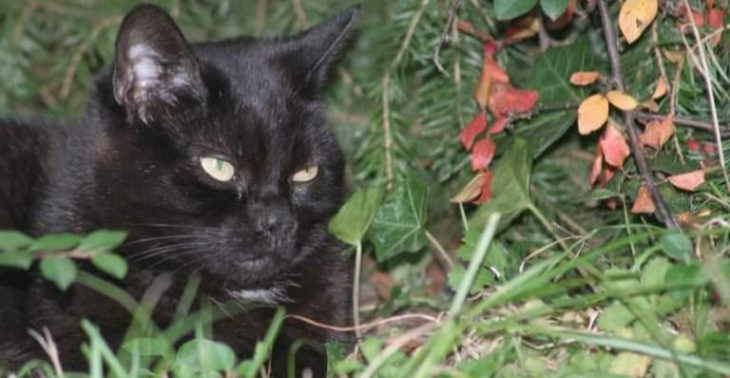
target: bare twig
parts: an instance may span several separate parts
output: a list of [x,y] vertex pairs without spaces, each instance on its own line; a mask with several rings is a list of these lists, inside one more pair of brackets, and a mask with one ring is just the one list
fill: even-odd
[[[639,142],[638,133],[634,124],[635,112],[623,112],[624,122],[633,154],[638,170],[651,194],[658,213],[659,217],[666,227],[677,230],[678,226],[674,218],[656,186],[651,172],[648,168],[645,158],[643,148]],[[618,44],[608,5],[606,0],[599,0],[597,3],[603,27],[605,40],[612,69],[612,76],[614,83],[620,90],[625,91],[625,88],[618,49]]]
[[440,58],[441,51],[444,45],[450,42],[454,22],[455,22],[457,14],[462,5],[462,0],[454,0],[452,6],[449,11],[446,25],[436,46],[434,51],[433,58],[434,63],[438,70],[443,74],[448,77],[449,75],[447,71],[443,67],[441,63]]
[[[730,177],[727,170],[722,145],[722,138],[720,130],[716,106],[715,102],[713,86],[704,46],[702,39],[693,17],[688,17],[689,19],[692,31],[697,42],[697,48],[699,52],[701,69],[704,80],[706,84],[706,88],[711,112],[713,129],[718,150],[718,157],[720,165],[721,166],[726,186],[726,191],[730,194]],[[684,0],[685,7],[691,10],[688,0]]]
[[[674,123],[678,125],[685,126],[705,131],[712,132],[714,128],[712,123],[680,117],[674,117]],[[660,121],[666,118],[666,115],[656,114],[644,112],[637,112],[636,115],[639,118],[647,120],[656,120]],[[730,136],[730,125],[720,125],[721,135],[726,136]]]
[[54,368],[54,370],[58,378],[63,378],[64,374],[60,360],[59,352],[57,347],[48,328],[44,326],[42,330],[43,334],[42,335],[33,329],[29,330],[29,334],[37,341],[48,356]]
[[407,320],[413,320],[415,319],[433,323],[438,323],[441,321],[440,317],[435,317],[430,315],[414,313],[412,314],[404,314],[382,319],[380,319],[357,326],[336,326],[322,323],[307,317],[293,314],[286,315],[286,318],[295,319],[316,327],[337,332],[353,332],[357,330],[363,331],[387,324],[401,322]]
[[450,257],[448,253],[441,244],[430,232],[426,231],[426,236],[431,244],[435,248],[437,252],[435,255],[438,260],[451,272],[454,268],[454,263]]
[[390,119],[390,104],[389,91],[391,82],[391,78],[395,70],[402,60],[415,32],[417,26],[421,19],[430,0],[423,0],[418,10],[414,15],[410,23],[404,39],[395,57],[389,66],[384,75],[381,82],[382,95],[383,117],[384,148],[385,160],[386,181],[389,189],[391,187],[394,176],[392,153],[392,137]]

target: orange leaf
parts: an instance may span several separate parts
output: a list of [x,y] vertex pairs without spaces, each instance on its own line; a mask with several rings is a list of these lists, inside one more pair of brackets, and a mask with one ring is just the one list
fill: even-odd
[[688,191],[694,191],[701,185],[705,182],[705,171],[701,169],[694,171],[668,177],[668,181],[676,188]]
[[499,133],[503,131],[505,128],[508,122],[508,118],[507,117],[503,117],[498,119],[497,119],[495,123],[490,127],[489,132],[490,135],[494,135]]
[[533,90],[524,90],[515,88],[508,84],[500,83],[495,83],[492,89],[492,92],[489,98],[488,105],[491,112],[497,119],[518,113],[525,113],[531,111],[538,101],[539,97],[538,92]]
[[631,96],[621,91],[615,90],[609,91],[606,95],[606,97],[612,105],[622,110],[626,111],[630,111],[634,110],[638,106],[638,102]]
[[667,94],[668,88],[666,81],[663,76],[660,76],[658,80],[656,85],[655,90],[652,96],[652,100],[657,100]]
[[[724,11],[721,9],[712,9],[710,6],[708,11],[706,15],[707,19],[707,24],[714,29],[719,29],[723,27],[724,21]],[[722,32],[721,32],[711,38],[711,43],[714,47],[719,43],[722,37]]]
[[608,165],[606,165],[603,172],[603,175],[601,175],[599,184],[601,187],[605,187],[610,181],[614,176],[616,172],[616,168],[614,168]]
[[478,30],[470,23],[466,21],[462,20],[458,20],[457,25],[458,30],[461,32],[472,35],[484,41],[490,41],[494,39],[488,34]]
[[672,115],[666,117],[661,121],[652,121],[647,124],[644,132],[640,135],[639,140],[641,144],[652,147],[656,149],[660,149],[672,136],[675,132],[675,128]]
[[465,186],[461,190],[458,194],[451,198],[450,202],[455,203],[464,203],[469,202],[477,198],[481,194],[482,190],[482,178],[487,173],[479,173]]
[[593,161],[589,173],[589,181],[591,185],[594,185],[600,174],[602,169],[603,163],[603,154],[601,149],[601,145],[600,143],[596,145],[595,151],[593,157]]
[[658,0],[627,0],[623,4],[619,13],[619,27],[625,39],[630,45],[637,40],[656,17],[658,10]]
[[519,19],[517,22],[512,22],[505,34],[504,45],[509,45],[527,39],[531,38],[537,35],[540,27],[540,20],[535,16],[528,16]]
[[492,171],[486,171],[483,175],[481,182],[481,196],[473,203],[478,204],[483,204],[488,202],[493,198],[492,191],[492,183],[493,175]]
[[461,131],[460,136],[460,140],[462,144],[467,151],[471,149],[475,138],[486,129],[487,123],[486,114],[481,110],[475,117],[468,126]]
[[486,169],[490,164],[494,156],[496,149],[496,145],[491,138],[486,138],[481,140],[475,144],[474,149],[472,153],[472,168],[474,171],[478,171]]
[[634,203],[631,210],[632,213],[641,214],[652,214],[655,210],[655,206],[651,197],[651,195],[648,189],[644,184],[639,189]]
[[623,134],[613,125],[609,124],[606,128],[604,134],[601,139],[600,143],[606,163],[617,168],[621,168],[630,154],[630,149]]
[[601,76],[599,72],[593,71],[579,71],[581,72],[576,72],[572,74],[570,78],[570,82],[574,85],[583,86],[589,85],[595,83]]
[[482,107],[486,107],[492,91],[492,87],[494,83],[509,83],[509,78],[507,74],[497,63],[494,58],[498,50],[497,46],[494,42],[490,41],[484,44],[483,55],[483,65],[479,81],[475,90],[474,96],[477,103]]
[[597,94],[589,97],[580,104],[578,111],[578,121],[579,133],[582,135],[587,135],[601,128],[608,118],[609,110],[609,103],[605,96],[601,94]]
[[662,50],[667,59],[671,62],[676,64],[681,62],[685,59],[686,55],[686,50],[672,50],[664,49]]

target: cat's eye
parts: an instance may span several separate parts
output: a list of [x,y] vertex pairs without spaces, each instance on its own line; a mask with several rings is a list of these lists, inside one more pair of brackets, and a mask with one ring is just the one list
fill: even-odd
[[296,172],[292,177],[292,181],[299,183],[305,183],[313,180],[318,175],[319,171],[319,166],[313,165],[305,168]]
[[200,158],[200,162],[201,166],[206,173],[214,179],[221,182],[227,182],[232,180],[235,175],[235,169],[233,165],[229,162],[218,158],[208,157]]

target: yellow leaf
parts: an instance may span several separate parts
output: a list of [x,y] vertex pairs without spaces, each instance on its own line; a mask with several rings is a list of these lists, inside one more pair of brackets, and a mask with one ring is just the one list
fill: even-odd
[[600,73],[593,71],[583,71],[579,72],[576,72],[572,74],[570,78],[570,82],[574,85],[581,86],[589,85],[594,83],[601,77]]
[[637,214],[650,214],[655,212],[655,206],[650,193],[648,189],[644,184],[639,189],[636,198],[632,207],[631,212]]
[[614,90],[607,93],[606,97],[612,105],[622,110],[627,111],[631,111],[635,109],[638,105],[638,103],[632,96],[628,95],[621,91]]
[[622,6],[619,15],[619,27],[625,39],[630,44],[637,40],[656,17],[658,10],[658,0],[627,0]]
[[600,93],[589,97],[580,104],[578,111],[578,121],[579,133],[582,135],[587,135],[601,128],[607,121],[609,113],[609,103],[606,97]]
[[660,76],[657,82],[657,84],[654,92],[651,99],[655,100],[660,98],[667,94],[668,88],[666,81],[663,76]]

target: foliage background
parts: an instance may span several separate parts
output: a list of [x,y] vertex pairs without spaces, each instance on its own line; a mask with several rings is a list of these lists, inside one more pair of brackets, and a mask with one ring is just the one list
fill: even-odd
[[[448,200],[473,178],[469,156],[459,143],[459,133],[478,111],[472,96],[482,68],[482,40],[460,32],[438,55],[447,74],[440,72],[432,59],[446,28],[453,2],[445,0],[366,0],[359,39],[337,74],[328,96],[332,123],[347,153],[353,191],[362,188],[378,191],[362,198],[343,219],[365,222],[350,242],[364,257],[360,314],[364,322],[415,313],[438,320],[424,329],[416,317],[367,329],[358,353],[332,367],[341,374],[372,374],[388,377],[418,375],[521,377],[541,376],[730,377],[730,266],[728,258],[728,193],[718,169],[713,169],[698,193],[685,193],[666,185],[665,176],[697,169],[704,160],[717,161],[717,155],[689,148],[690,139],[711,147],[715,139],[709,131],[679,126],[673,141],[649,158],[672,213],[687,214],[683,235],[666,229],[652,216],[639,216],[629,212],[640,183],[633,161],[605,188],[596,191],[588,182],[588,169],[598,137],[579,137],[575,125],[577,103],[598,89],[573,87],[567,81],[573,71],[598,71],[609,77],[611,72],[597,10],[575,18],[569,26],[551,34],[556,46],[545,50],[536,36],[505,48],[496,57],[517,87],[538,89],[541,103],[528,119],[517,120],[512,130],[497,136],[497,169],[517,176],[499,181],[492,206],[454,205]],[[111,62],[117,25],[133,2],[102,0],[1,0],[0,5],[0,110],[6,114],[76,117],[82,111],[90,81]],[[349,1],[229,0],[173,0],[154,2],[170,10],[191,42],[245,35],[274,36],[298,31],[353,3]],[[622,43],[621,58],[629,93],[641,101],[649,99],[661,69],[653,49],[681,50],[695,41],[677,32],[677,16],[668,11],[681,1],[662,1],[655,39],[648,32],[633,46]],[[688,58],[681,66],[662,62],[667,77],[675,79],[677,116],[708,122],[711,117],[703,80]],[[709,52],[720,125],[729,122],[730,38],[724,36]],[[505,1],[467,0],[457,14],[460,20],[501,39],[511,24],[496,19],[495,8]],[[494,210],[503,215],[494,238],[478,247],[483,225]],[[381,192],[388,176],[387,151],[392,155],[393,181]],[[660,100],[658,114],[669,112],[670,99]],[[382,125],[387,122],[393,146],[387,147]],[[614,23],[621,2],[610,1]],[[617,202],[615,211],[603,205],[607,198]],[[705,9],[705,1],[690,1],[696,9]],[[727,12],[727,1],[717,1],[717,7]],[[594,1],[580,2],[583,11]],[[518,138],[527,141],[523,151]]]

